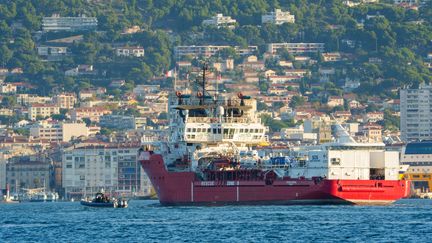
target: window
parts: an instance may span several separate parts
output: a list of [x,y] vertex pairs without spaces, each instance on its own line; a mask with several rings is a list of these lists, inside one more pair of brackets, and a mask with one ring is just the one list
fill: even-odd
[[66,166],[66,168],[72,168],[72,163],[67,163]]
[[331,158],[331,164],[334,165],[340,165],[340,158]]

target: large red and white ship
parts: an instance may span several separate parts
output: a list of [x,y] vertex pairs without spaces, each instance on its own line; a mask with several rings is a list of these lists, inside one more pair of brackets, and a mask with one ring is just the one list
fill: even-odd
[[399,152],[386,151],[383,144],[363,144],[355,142],[346,134],[345,139],[343,132],[339,139],[326,144],[293,148],[289,156],[276,159],[258,155],[256,148],[266,142],[266,127],[262,124],[256,113],[256,100],[240,93],[234,96],[224,95],[215,92],[211,95],[206,89],[205,78],[206,68],[203,68],[202,84],[197,89],[183,93],[177,92],[169,97],[169,113],[170,125],[168,140],[155,142],[139,151],[139,161],[150,179],[162,205],[258,204],[389,204],[410,194],[410,181],[399,179]]

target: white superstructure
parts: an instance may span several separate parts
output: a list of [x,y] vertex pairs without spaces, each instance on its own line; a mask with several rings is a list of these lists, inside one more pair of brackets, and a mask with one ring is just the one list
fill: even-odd
[[318,177],[322,177],[330,179],[340,179],[363,180],[376,179],[397,180],[400,168],[399,161],[399,152],[395,151],[385,151],[384,144],[371,144],[349,143],[329,143],[318,146],[300,147],[293,151],[293,155],[296,159],[294,164],[293,162],[289,171],[290,176],[295,177],[304,176],[305,178]]

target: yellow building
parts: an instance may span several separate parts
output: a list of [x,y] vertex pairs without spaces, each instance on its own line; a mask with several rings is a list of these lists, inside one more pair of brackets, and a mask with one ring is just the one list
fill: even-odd
[[405,165],[409,165],[409,167],[405,174],[405,177],[413,182],[414,189],[415,189],[419,192],[432,192],[432,142],[428,141],[426,142],[417,142],[409,143],[403,148],[401,156],[401,164]]

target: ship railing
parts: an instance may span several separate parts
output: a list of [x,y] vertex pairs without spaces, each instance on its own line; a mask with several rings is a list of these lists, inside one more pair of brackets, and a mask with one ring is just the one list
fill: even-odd
[[188,117],[187,119],[187,123],[249,123],[253,122],[250,118],[238,117]]

